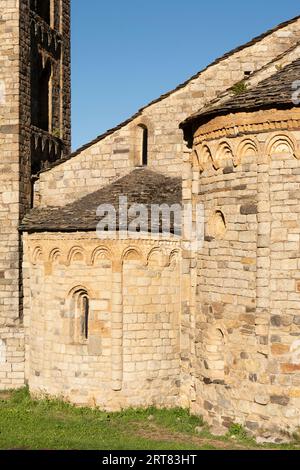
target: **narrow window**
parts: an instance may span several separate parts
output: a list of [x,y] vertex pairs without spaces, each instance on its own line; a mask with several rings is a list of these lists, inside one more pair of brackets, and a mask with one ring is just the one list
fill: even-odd
[[31,0],[30,5],[31,9],[37,13],[40,17],[44,19],[44,21],[50,24],[50,12],[51,0]]
[[89,331],[89,300],[87,296],[83,296],[82,301],[82,338],[87,340],[88,339]]
[[49,130],[49,113],[50,109],[49,104],[50,84],[51,72],[51,64],[49,60],[48,60],[44,68],[41,72],[39,83],[39,117],[38,115],[39,123],[39,127],[44,130],[48,132]]
[[142,150],[142,162],[143,166],[147,166],[148,164],[148,131],[147,127],[144,127],[143,129],[143,133]]
[[71,310],[70,315],[71,320],[70,325],[70,333],[74,340],[78,344],[85,344],[89,337],[90,317],[90,300],[87,292],[84,288],[80,288],[74,291],[71,298],[70,309]]
[[136,137],[136,165],[141,166],[147,166],[148,164],[148,128],[144,125],[139,125],[137,126]]

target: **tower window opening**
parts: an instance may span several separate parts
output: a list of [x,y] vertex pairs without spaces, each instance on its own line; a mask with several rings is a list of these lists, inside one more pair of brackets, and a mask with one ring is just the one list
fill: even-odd
[[31,10],[35,11],[42,19],[50,25],[50,21],[51,15],[50,11],[51,7],[51,0],[31,0]]
[[44,130],[49,131],[49,93],[51,73],[51,66],[50,61],[47,61],[45,68],[41,72],[39,82],[39,127]]
[[52,65],[50,59],[45,60],[39,55],[38,58],[32,61],[31,68],[31,102],[32,124],[35,126],[48,132],[50,131],[51,89]]

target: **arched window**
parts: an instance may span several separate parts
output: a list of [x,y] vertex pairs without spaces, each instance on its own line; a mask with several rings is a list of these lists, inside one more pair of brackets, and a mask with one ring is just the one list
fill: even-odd
[[71,316],[72,320],[71,327],[71,335],[76,343],[84,343],[88,340],[89,336],[90,307],[89,295],[85,289],[80,287],[74,290],[72,295],[71,302]]
[[82,338],[87,340],[88,339],[89,329],[89,300],[87,296],[83,294],[82,298],[81,313],[81,332]]
[[148,164],[148,131],[147,127],[144,127],[143,130],[142,150],[142,164],[143,166],[147,166]]
[[140,124],[137,128],[137,143],[136,141],[137,149],[137,165],[140,166],[147,166],[148,164],[148,128],[144,125]]

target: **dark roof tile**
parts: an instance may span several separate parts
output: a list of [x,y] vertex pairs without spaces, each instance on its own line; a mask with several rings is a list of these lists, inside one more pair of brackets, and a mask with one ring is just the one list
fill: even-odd
[[129,206],[136,203],[145,205],[148,207],[152,204],[166,204],[170,205],[177,204],[181,204],[182,198],[182,187],[181,178],[176,178],[168,177],[144,168],[134,170],[129,174],[97,191],[63,207],[56,207],[36,208],[31,210],[24,218],[19,229],[25,232],[61,232],[84,231],[94,231],[101,218],[97,216],[96,212],[98,207],[102,204],[110,204],[115,207],[117,214],[117,222],[119,219],[119,196],[127,196]]

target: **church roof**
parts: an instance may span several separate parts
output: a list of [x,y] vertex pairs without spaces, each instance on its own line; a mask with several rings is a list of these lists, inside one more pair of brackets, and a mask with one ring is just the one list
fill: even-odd
[[180,84],[175,88],[157,98],[139,110],[132,116],[123,122],[113,128],[108,130],[91,141],[87,143],[72,153],[53,163],[41,171],[41,173],[50,170],[54,167],[59,165],[78,155],[84,151],[127,125],[137,118],[142,115],[143,111],[153,105],[167,98],[176,92],[186,87],[191,82],[200,77],[200,75],[210,68],[218,64],[224,60],[241,51],[258,43],[268,36],[283,28],[284,28],[300,19],[300,15],[284,22],[256,37],[246,43],[235,48],[218,58],[184,82]]
[[[101,218],[96,212],[98,207],[102,204],[111,204],[116,209],[117,219],[117,229],[119,229],[119,196],[127,196],[128,204],[129,208],[132,204],[145,204],[148,209],[151,204],[167,204],[170,206],[174,204],[181,204],[182,200],[182,182],[181,178],[168,177],[156,172],[151,171],[145,168],[139,168],[134,170],[129,174],[106,186],[99,190],[63,207],[56,207],[34,208],[25,216],[20,226],[20,230],[26,232],[61,232],[94,231]],[[138,216],[134,215],[129,221],[134,219]]]
[[[293,95],[295,91],[293,87],[294,82],[299,81],[300,77],[300,59],[297,60],[288,65],[281,70],[261,82],[256,86],[232,97],[219,105],[213,106],[209,105],[203,108],[198,112],[186,119],[180,126],[183,130],[193,123],[206,121],[218,115],[247,111],[253,111],[261,109],[281,108],[291,108],[297,106],[293,99]],[[298,84],[297,90],[300,88]]]

